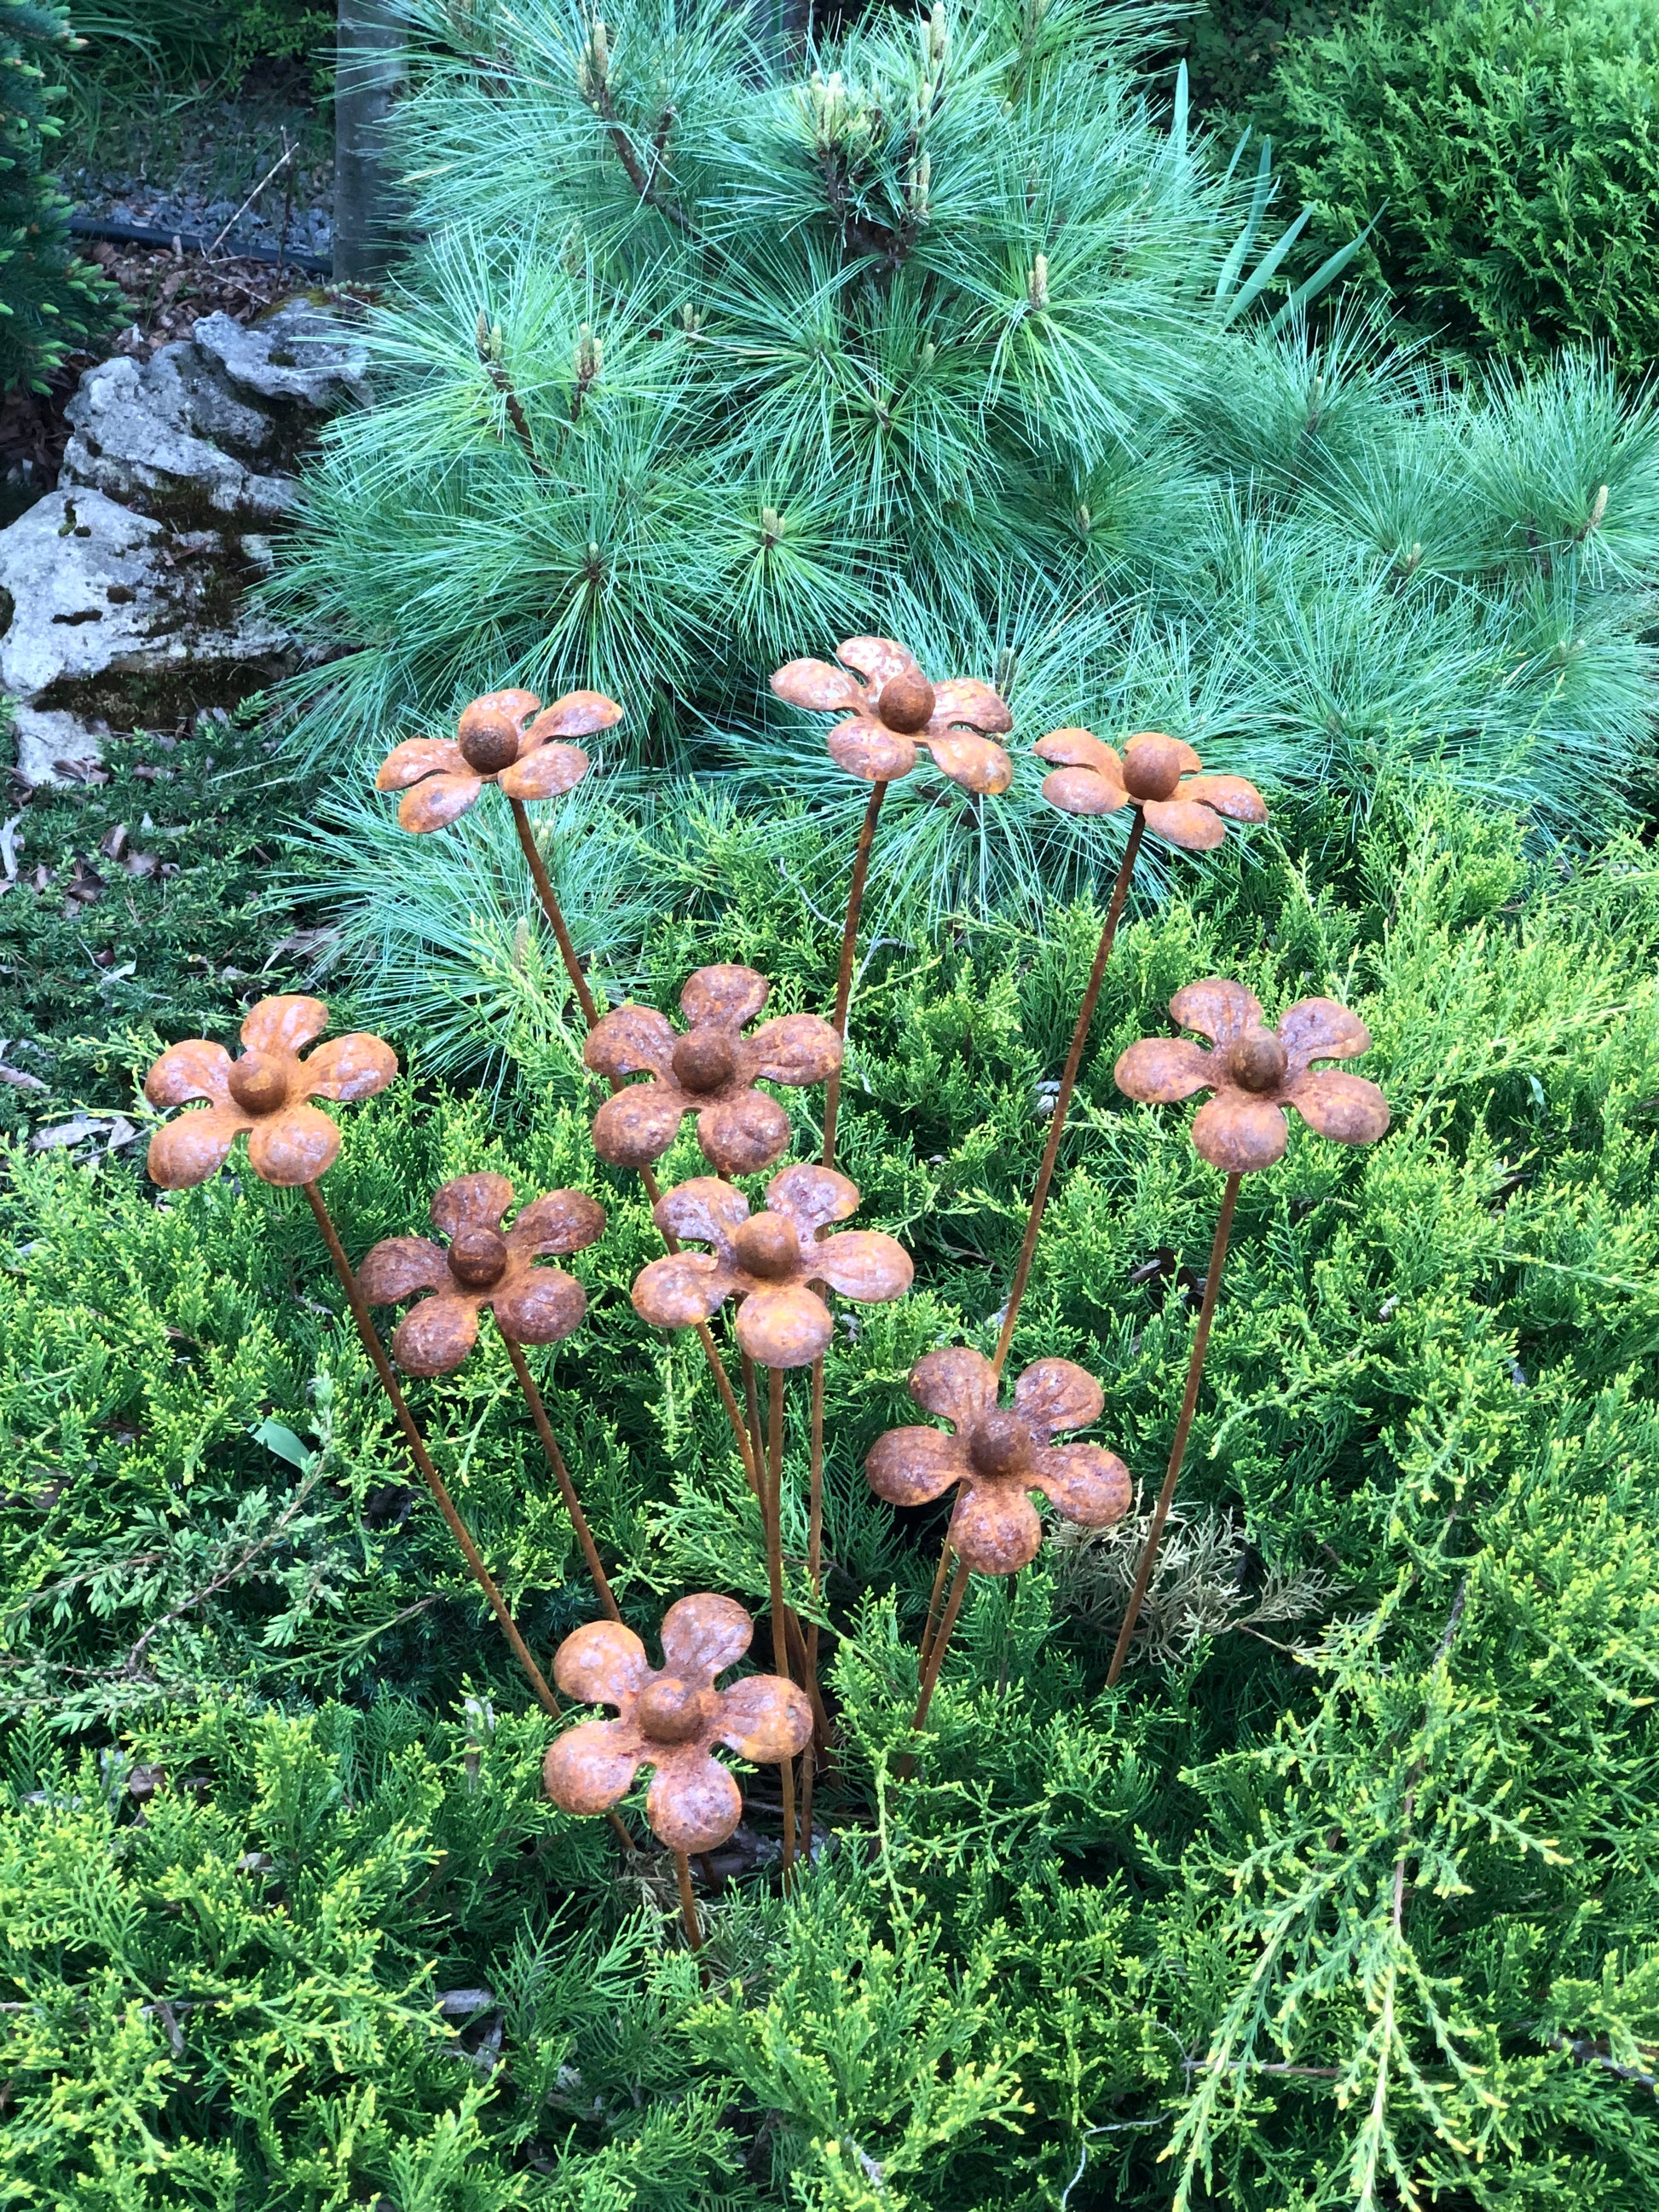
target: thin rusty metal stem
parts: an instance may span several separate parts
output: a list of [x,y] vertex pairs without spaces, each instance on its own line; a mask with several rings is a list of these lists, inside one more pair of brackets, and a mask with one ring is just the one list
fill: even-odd
[[[783,1593],[781,1531],[781,1509],[783,1448],[783,1371],[780,1368],[769,1369],[769,1475],[767,1504],[768,1566],[775,1667],[786,1680],[793,1680]],[[782,1873],[787,1885],[795,1855],[795,1815],[793,1760],[787,1758],[780,1765],[782,1800],[783,1840]]]
[[[959,1558],[938,1633],[931,1649],[923,1672],[917,1705],[911,1726],[913,1734],[919,1734],[924,1726],[945,1657],[958,1616],[970,1574],[966,1560]],[[900,1780],[908,1781],[914,1771],[917,1753],[913,1751],[905,1754],[896,1771]]]
[[694,1952],[702,1949],[703,1939],[691,1885],[689,1861],[685,1853],[677,1850],[673,1854],[683,1923],[689,1946]]
[[1208,1264],[1200,1314],[1190,1353],[1187,1382],[1168,1466],[1107,1676],[1107,1686],[1115,1686],[1119,1680],[1130,1643],[1156,1564],[1163,1532],[1178,1480],[1194,1417],[1241,1177],[1237,1171],[1227,1176]]
[[822,1571],[824,1363],[820,1356],[811,1369],[809,1502],[808,1573],[813,1609],[806,1627],[805,1663],[809,1691],[814,1694],[815,1737],[803,1756],[800,1824],[805,1851],[810,1863],[812,1851],[812,1803],[817,1758],[821,1749],[827,1752],[827,1722],[817,1691]]
[[603,1609],[612,1620],[621,1622],[622,1615],[600,1559],[597,1547],[560,1448],[552,1431],[543,1401],[519,1342],[503,1334],[503,1340],[547,1459],[557,1481],[564,1505],[574,1529]]
[[920,1659],[925,1666],[937,1630],[938,1620],[953,1552],[947,1525],[929,1601],[927,1614],[918,1647]]
[[1000,1376],[1026,1288],[1072,1097],[1106,968],[1124,905],[1135,860],[1144,832],[1144,816],[1136,807],[1090,975],[1082,999],[1054,1105],[1019,1254],[992,1365],[996,1376]]
[[[742,1371],[748,1411],[748,1423],[751,1449],[757,1469],[763,1473],[766,1465],[765,1447],[759,1409],[757,1380],[754,1362],[746,1352],[741,1358]],[[764,1486],[761,1493],[764,1515]]]
[[[884,781],[878,781],[873,787],[859,836],[841,946],[833,1026],[845,1042],[857,933],[868,867],[878,818],[888,786]],[[826,1168],[833,1167],[841,1088],[841,1071],[838,1067],[827,1079],[825,1093],[824,1137],[822,1162]]]
[[625,1852],[631,1855],[637,1850],[636,1842],[625,1825],[613,1809],[606,1816]]
[[302,1185],[351,1311],[361,1340],[374,1367],[402,1431],[410,1456],[425,1481],[544,1711],[556,1717],[562,1711],[513,1619],[507,1604],[459,1513],[418,1430],[376,1331],[328,1209],[315,1182]]
[[560,904],[538,848],[523,801],[508,798],[516,831],[544,915],[555,933],[564,965],[574,988],[587,1029],[591,1031],[599,1018],[597,1008],[566,925]]
[[[761,1497],[762,1485],[752,1448],[752,1440],[746,1428],[731,1382],[707,1322],[695,1324],[708,1368],[715,1381],[733,1433],[745,1479],[756,1498]],[[642,1165],[638,1171],[653,1213],[662,1193],[650,1168]],[[681,1249],[678,1241],[668,1230],[660,1231],[666,1250],[672,1255]],[[625,1086],[620,1079],[611,1078],[611,1085],[613,1096]]]

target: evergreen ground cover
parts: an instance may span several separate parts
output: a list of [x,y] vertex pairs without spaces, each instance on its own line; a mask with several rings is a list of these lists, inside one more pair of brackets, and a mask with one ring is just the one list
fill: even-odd
[[[1659,1645],[1644,1513],[1652,1458],[1656,878],[1643,848],[1622,842],[1568,870],[1527,861],[1514,823],[1432,789],[1388,796],[1352,857],[1306,822],[1249,861],[1212,861],[1119,939],[1018,1354],[1084,1357],[1108,1388],[1101,1431],[1141,1474],[1162,1464],[1216,1186],[1187,1145],[1115,1093],[1111,1060],[1194,972],[1237,974],[1265,1000],[1334,990],[1370,1024],[1395,1129],[1358,1159],[1296,1139],[1285,1166],[1248,1183],[1158,1624],[1165,1659],[1101,1690],[1126,1537],[1088,1540],[974,1597],[933,1711],[934,1742],[914,1784],[896,1783],[935,1535],[871,1499],[859,1468],[918,1353],[943,1340],[989,1344],[1042,1130],[1034,1087],[1055,1061],[1098,917],[1073,908],[1039,939],[1001,925],[874,957],[855,1008],[843,1152],[870,1220],[899,1231],[919,1263],[916,1292],[839,1334],[828,1365],[831,1681],[846,1731],[828,1853],[788,1904],[750,1875],[709,1904],[710,1986],[666,1932],[661,1863],[618,1867],[606,1832],[550,1808],[536,1773],[545,1733],[405,1464],[295,1200],[244,1176],[155,1204],[118,1164],[16,1160],[7,1203],[8,1958],[14,2185],[81,2203],[762,2204],[1048,2204],[1082,2162],[1071,2203],[1385,2203],[1407,2183],[1469,2203],[1542,2203],[1569,2187],[1638,2207],[1653,2188],[1650,1689]],[[629,1179],[593,1172],[575,1042],[553,1030],[496,1093],[455,1093],[413,1076],[359,1116],[329,1190],[350,1248],[416,1226],[443,1176],[496,1164],[526,1190],[580,1181],[602,1192],[611,1233],[580,1258],[591,1319],[550,1362],[545,1386],[629,1615],[646,1626],[684,1587],[764,1599],[761,1531],[702,1367],[634,1317],[625,1285],[654,1245]],[[416,1404],[534,1645],[545,1651],[592,1601],[495,1349]],[[769,971],[783,1005],[825,1001],[836,940],[805,901],[781,894],[763,831],[708,832],[718,909],[658,923],[643,957],[652,1000],[715,952]],[[775,1832],[758,1780],[745,1835]]]

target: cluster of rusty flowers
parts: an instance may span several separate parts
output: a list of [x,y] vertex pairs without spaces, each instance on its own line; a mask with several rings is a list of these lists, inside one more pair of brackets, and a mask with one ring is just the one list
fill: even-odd
[[[552,1658],[557,1691],[615,1716],[558,1729],[545,1758],[547,1794],[571,1814],[607,1814],[632,1848],[617,1809],[649,1768],[644,1821],[674,1859],[687,1937],[701,1942],[690,1865],[734,1834],[744,1799],[716,1747],[780,1769],[784,1877],[812,1838],[812,1780],[834,1732],[817,1675],[823,1607],[823,1358],[834,1331],[832,1299],[879,1305],[906,1295],[914,1270],[902,1243],[879,1229],[850,1228],[861,1194],[834,1165],[839,1092],[861,901],[887,784],[922,765],[987,800],[1012,786],[1011,709],[985,683],[932,680],[899,644],[866,636],[840,645],[836,661],[792,660],[772,680],[786,702],[836,718],[826,738],[832,758],[872,788],[853,864],[833,1012],[765,1015],[772,986],[751,968],[725,963],[698,969],[679,992],[680,1027],[656,1008],[627,1002],[600,1012],[571,940],[526,804],[568,793],[589,773],[589,757],[570,740],[613,727],[622,709],[598,693],[575,690],[550,705],[516,689],[471,702],[452,738],[418,738],[396,747],[377,777],[411,835],[441,830],[495,787],[509,805],[532,886],[561,950],[586,1033],[584,1062],[608,1087],[591,1123],[596,1160],[639,1178],[665,1249],[636,1274],[631,1303],[652,1327],[696,1333],[757,1511],[765,1547],[771,1672],[736,1675],[754,1636],[750,1614],[732,1597],[702,1592],[670,1606],[659,1627],[659,1668],[623,1613],[526,1352],[570,1338],[588,1311],[582,1281],[556,1262],[589,1250],[607,1233],[605,1206],[580,1188],[520,1196],[507,1176],[484,1169],[451,1178],[429,1201],[434,1237],[392,1235],[352,1266],[319,1188],[342,1147],[338,1123],[322,1109],[384,1091],[398,1072],[390,1048],[365,1035],[320,1045],[328,1010],[308,996],[271,997],[248,1013],[238,1059],[204,1039],[171,1046],[144,1085],[155,1108],[189,1108],[155,1129],[149,1172],[169,1190],[202,1182],[225,1165],[240,1135],[254,1176],[304,1191],[355,1322],[414,1462],[543,1707],[562,1723],[564,1712],[440,1474],[398,1376],[451,1376],[477,1352],[486,1318],[505,1352],[605,1614],[567,1637]],[[917,1742],[970,1577],[1014,1575],[1038,1555],[1047,1510],[1089,1529],[1112,1527],[1131,1510],[1135,1484],[1122,1456],[1084,1435],[1102,1419],[1106,1390],[1075,1361],[1037,1358],[1004,1391],[1004,1373],[1098,994],[1144,835],[1201,854],[1267,810],[1243,778],[1206,774],[1191,746],[1160,732],[1138,733],[1118,749],[1070,727],[1036,743],[1047,800],[1077,816],[1132,816],[1053,1112],[994,1353],[945,1346],[915,1363],[908,1391],[924,1420],[879,1436],[864,1462],[870,1490],[897,1507],[952,1501],[918,1659]],[[1364,1146],[1384,1133],[1389,1111],[1374,1084],[1330,1066],[1370,1048],[1364,1025],[1334,1000],[1301,1000],[1269,1027],[1259,1000],[1237,981],[1192,981],[1170,1002],[1175,1036],[1142,1039],[1119,1058],[1115,1079],[1126,1097],[1164,1106],[1206,1092],[1191,1142],[1225,1178],[1174,1442],[1108,1679],[1118,1679],[1151,1576],[1193,1419],[1239,1182],[1284,1156],[1290,1109],[1319,1137]],[[804,1607],[791,1603],[783,1549],[785,1380],[804,1370],[811,1380]],[[806,1092],[824,1091],[820,1156],[786,1165],[793,1126],[777,1090]],[[662,1190],[653,1171],[689,1124],[709,1170]],[[404,1309],[386,1345],[371,1310]]]

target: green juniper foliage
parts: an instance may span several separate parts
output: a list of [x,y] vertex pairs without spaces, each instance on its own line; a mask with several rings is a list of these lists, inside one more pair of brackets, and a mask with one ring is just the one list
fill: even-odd
[[[1651,756],[1646,595],[1659,558],[1659,452],[1653,408],[1578,356],[1481,394],[1458,390],[1356,313],[1306,320],[1328,265],[1286,297],[1285,271],[1302,226],[1253,141],[1232,161],[1152,106],[1132,68],[1136,19],[1079,0],[986,0],[920,21],[880,10],[805,58],[751,42],[743,14],[633,0],[604,25],[555,0],[448,6],[413,7],[422,64],[398,128],[424,246],[369,326],[379,404],[331,424],[275,586],[279,605],[349,650],[299,680],[300,747],[355,774],[400,737],[449,726],[465,699],[501,684],[598,685],[628,708],[603,763],[741,772],[761,804],[806,796],[841,846],[865,795],[824,760],[822,728],[769,697],[772,667],[860,629],[902,637],[936,673],[974,673],[1003,688],[1025,733],[1061,722],[1170,728],[1275,789],[1343,792],[1360,816],[1380,775],[1413,759],[1524,810],[1551,834],[1606,833],[1623,817]],[[1038,797],[1030,766],[997,805],[940,805],[930,775],[894,788],[882,876],[981,909],[1076,887],[1083,848]],[[385,842],[354,805],[330,865],[356,878],[382,866]],[[394,932],[403,869],[365,917],[366,942]]]
[[[1284,1164],[1246,1181],[1182,1503],[1235,1525],[1236,1621],[1172,1545],[1159,1574],[1159,1649],[1105,1694],[1114,1562],[1092,1538],[969,1599],[914,1783],[898,1783],[940,1512],[904,1527],[861,1479],[872,1437],[910,1413],[904,1374],[936,1343],[991,1344],[1044,1127],[1035,1087],[1057,1067],[1100,919],[1087,900],[1023,927],[966,924],[874,953],[854,1001],[842,1153],[869,1223],[901,1234],[918,1261],[915,1293],[839,1325],[827,1367],[825,1655],[844,1740],[818,1802],[834,1838],[789,1899],[743,1872],[706,1902],[709,1975],[675,1943],[667,1862],[619,1863],[605,1825],[568,1819],[539,1795],[540,1717],[404,1460],[299,1200],[238,1170],[159,1203],[120,1162],[13,1156],[0,1285],[5,1803],[0,1813],[6,2184],[15,2199],[99,2207],[647,2208],[806,2206],[853,2212],[1185,2205],[1264,2212],[1439,2202],[1532,2212],[1589,2191],[1616,2212],[1645,2212],[1659,2167],[1652,1704],[1659,1662],[1652,1350],[1659,1328],[1659,876],[1632,839],[1565,866],[1528,858],[1517,822],[1423,781],[1379,789],[1363,835],[1295,811],[1124,928],[1106,985],[1014,1358],[1079,1358],[1106,1388],[1099,1429],[1151,1491],[1167,1451],[1218,1185],[1170,1114],[1127,1105],[1111,1064],[1193,975],[1237,975],[1267,1004],[1333,992],[1369,1022],[1395,1127],[1359,1155],[1294,1131]],[[504,1167],[525,1193],[574,1181],[603,1196],[611,1231],[574,1261],[592,1295],[583,1329],[535,1361],[627,1614],[648,1636],[670,1597],[705,1586],[764,1603],[762,1532],[696,1346],[638,1322],[626,1286],[656,1246],[635,1182],[594,1164],[576,1048],[532,993],[495,1096],[409,1083],[354,1109],[329,1191],[349,1249],[421,1225],[431,1187],[461,1169]],[[490,1334],[456,1378],[413,1390],[440,1461],[538,1654],[595,1607],[573,1536]],[[837,927],[778,872],[775,823],[703,825],[705,897],[643,928],[636,988],[662,1006],[701,959],[744,958],[773,975],[781,1007],[826,1003]],[[785,1536],[793,1592],[805,1603],[805,1391],[792,1392]],[[750,1836],[776,1835],[776,1781],[746,1774]],[[816,1097],[793,1094],[799,1156],[814,1146]],[[689,1136],[662,1164],[668,1182],[699,1166]]]
[[1414,321],[1462,346],[1543,362],[1561,344],[1593,343],[1632,373],[1646,369],[1659,343],[1652,205],[1659,170],[1654,99],[1659,86],[1659,21],[1647,0],[1376,0],[1355,11],[1291,29],[1271,78],[1249,105],[1272,137],[1289,185],[1315,211],[1306,236],[1315,257],[1365,234],[1359,267],[1380,276]]
[[67,7],[53,0],[0,0],[0,392],[19,386],[46,392],[52,374],[72,352],[112,327],[119,292],[70,249],[69,203],[51,173],[48,150],[59,129],[50,111],[63,93],[48,80],[61,55],[73,46]]

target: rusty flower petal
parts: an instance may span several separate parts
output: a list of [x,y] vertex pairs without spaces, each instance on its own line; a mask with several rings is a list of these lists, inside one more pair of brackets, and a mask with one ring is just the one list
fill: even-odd
[[839,1172],[811,1164],[800,1164],[779,1172],[768,1184],[766,1196],[769,1209],[789,1217],[805,1237],[833,1221],[848,1218],[856,1211],[860,1200],[855,1184]]
[[1203,852],[1215,849],[1225,842],[1225,826],[1219,815],[1203,805],[1179,798],[1165,801],[1146,800],[1141,810],[1147,830],[1159,839],[1187,851]]
[[989,686],[975,679],[950,679],[934,687],[934,710],[927,726],[928,737],[963,724],[983,732],[1003,733],[1012,729],[1012,716],[1004,700]]
[[802,708],[825,711],[842,711],[858,708],[862,700],[861,687],[842,669],[815,659],[799,659],[778,669],[770,678],[771,688],[780,697]]
[[1313,998],[1297,1002],[1285,1012],[1276,1030],[1291,1070],[1305,1069],[1313,1060],[1350,1058],[1370,1050],[1372,1040],[1367,1026],[1340,1003],[1325,998]]
[[562,795],[581,783],[590,771],[589,756],[578,746],[562,744],[544,744],[498,774],[497,781],[503,793],[521,801],[538,801]]
[[681,992],[678,1005],[690,1024],[709,1023],[733,1028],[744,1026],[763,1009],[771,988],[766,978],[752,969],[735,963],[716,963],[697,969],[689,977]]
[[396,1054],[381,1039],[365,1033],[352,1033],[322,1046],[304,1063],[310,1095],[344,1103],[383,1092],[398,1076]]
[[[763,1285],[748,1291],[738,1310],[734,1328],[742,1350],[760,1364],[771,1368],[791,1369],[809,1365],[825,1350],[833,1332],[830,1316],[822,1299],[801,1285]],[[665,1263],[651,1262],[654,1268]]]
[[259,1001],[245,1018],[240,1030],[241,1042],[249,1051],[272,1054],[297,1053],[326,1030],[329,1020],[327,1005],[313,997],[297,994],[276,994]]
[[1201,774],[1183,776],[1175,793],[1176,801],[1194,801],[1233,821],[1259,825],[1267,819],[1267,807],[1255,786],[1239,776]]
[[679,1088],[655,1083],[629,1086],[604,1102],[596,1115],[592,1132],[593,1146],[599,1157],[614,1165],[636,1168],[647,1166],[668,1149],[678,1132],[687,1103]]
[[587,1295],[581,1283],[562,1269],[538,1267],[529,1270],[523,1280],[495,1294],[490,1302],[495,1322],[503,1334],[521,1344],[543,1345],[562,1340],[579,1327],[587,1310]]
[[296,1188],[316,1180],[333,1164],[340,1149],[341,1133],[337,1125],[318,1109],[302,1104],[290,1106],[252,1123],[248,1134],[248,1164],[262,1180],[274,1186]]
[[562,1642],[555,1656],[554,1676],[558,1688],[573,1699],[587,1704],[610,1703],[619,1706],[648,1683],[652,1673],[642,1642],[634,1632],[619,1623],[602,1620],[584,1624]]
[[653,1832],[669,1849],[691,1854],[715,1849],[733,1833],[742,1816],[743,1805],[740,1791],[731,1773],[704,1749],[688,1755],[683,1753],[660,1764],[647,1796],[646,1817]]
[[398,1364],[411,1375],[428,1377],[452,1373],[463,1364],[477,1344],[479,1301],[474,1297],[447,1291],[420,1302],[400,1321],[392,1337],[392,1352]]
[[1033,750],[1038,757],[1060,768],[1077,768],[1090,770],[1116,788],[1118,795],[1115,804],[1127,804],[1128,794],[1122,782],[1122,763],[1116,750],[1082,727],[1065,727],[1050,732],[1036,742]]
[[769,1080],[797,1086],[811,1085],[824,1080],[842,1065],[844,1048],[842,1038],[830,1023],[813,1015],[802,1013],[776,1018],[762,1024],[746,1042],[756,1073]]
[[1263,1023],[1261,1001],[1243,987],[1223,979],[1210,978],[1184,986],[1170,1000],[1170,1015],[1180,1026],[1198,1030],[1219,1046]]
[[1038,1455],[1031,1478],[1064,1518],[1088,1528],[1110,1527],[1126,1515],[1133,1498],[1133,1484],[1122,1459],[1097,1444],[1081,1443],[1048,1449]]
[[542,702],[537,694],[521,688],[510,688],[482,695],[471,702],[459,716],[458,728],[463,733],[483,722],[499,718],[516,726],[521,726],[527,717],[536,713]]
[[966,1449],[957,1437],[928,1426],[903,1426],[886,1432],[878,1438],[866,1458],[865,1473],[871,1489],[878,1496],[898,1506],[915,1506],[932,1501],[969,1474]]
[[398,819],[402,829],[415,835],[430,833],[455,821],[475,804],[483,790],[483,780],[471,772],[431,775],[406,793],[398,807]]
[[871,715],[860,715],[836,726],[829,734],[826,742],[832,758],[846,771],[870,782],[890,782],[905,777],[915,769],[918,757],[916,742],[907,734],[891,731]]
[[1076,815],[1097,816],[1115,811],[1129,803],[1127,792],[1091,770],[1083,769],[1059,769],[1046,775],[1041,787],[1043,798],[1058,809]]
[[409,740],[397,745],[382,763],[374,781],[380,791],[404,790],[435,774],[467,775],[471,773],[459,747],[452,740],[429,738]]
[[945,1347],[925,1355],[914,1365],[908,1381],[909,1394],[918,1405],[964,1429],[997,1403],[997,1376],[989,1359],[969,1347]]
[[228,1085],[231,1060],[223,1047],[206,1040],[188,1040],[168,1048],[152,1066],[143,1085],[147,1099],[156,1107],[173,1107],[194,1099],[207,1099],[216,1105],[227,1106],[231,1103]]
[[1019,1377],[1014,1391],[1014,1408],[1034,1431],[1044,1435],[1089,1426],[1100,1418],[1105,1404],[1104,1391],[1097,1381],[1076,1362],[1053,1357],[1032,1364]]
[[[732,1176],[762,1172],[787,1147],[790,1128],[787,1114],[778,1102],[752,1090],[702,1108],[697,1119],[698,1142],[706,1158],[725,1174]],[[620,1093],[611,1103],[619,1105],[623,1099],[637,1095],[637,1090]]]
[[838,659],[863,676],[867,683],[878,687],[918,671],[918,664],[907,648],[890,639],[860,635],[841,642],[836,650]]
[[356,1282],[364,1299],[372,1305],[399,1303],[422,1290],[440,1291],[450,1280],[447,1257],[442,1249],[430,1241],[410,1236],[399,1236],[381,1240],[371,1249],[356,1271]]
[[776,1763],[799,1754],[812,1738],[813,1712],[806,1692],[793,1683],[772,1675],[753,1675],[742,1680],[720,1696],[718,1738],[743,1757],[757,1763]]
[[208,1179],[223,1164],[237,1133],[252,1127],[252,1118],[233,1105],[215,1106],[182,1115],[155,1133],[148,1150],[146,1170],[151,1180],[161,1189],[189,1188]]
[[656,1226],[679,1238],[707,1242],[721,1248],[728,1244],[732,1231],[750,1215],[748,1202],[743,1194],[715,1176],[692,1177],[664,1194],[653,1210]]
[[658,1327],[684,1327],[709,1318],[738,1286],[734,1275],[714,1254],[679,1253],[650,1261],[635,1279],[631,1293],[633,1304],[641,1318]]
[[1188,1039],[1146,1038],[1130,1045],[1116,1061],[1113,1079],[1125,1095],[1143,1103],[1172,1103],[1213,1085],[1218,1075],[1213,1056]]
[[584,1048],[584,1064],[597,1072],[614,1078],[647,1072],[665,1077],[671,1068],[676,1035],[665,1017],[655,1009],[628,1002],[603,1016],[588,1035]]
[[1252,1172],[1273,1165],[1284,1155],[1288,1139],[1284,1109],[1273,1102],[1230,1085],[1208,1100],[1194,1118],[1190,1135],[1195,1147],[1208,1163],[1226,1173]]
[[1373,1143],[1386,1133],[1390,1121],[1389,1109],[1381,1090],[1370,1081],[1336,1069],[1303,1073],[1290,1086],[1285,1099],[1318,1135],[1340,1142],[1358,1145]]
[[811,1264],[817,1275],[842,1295],[864,1304],[889,1302],[901,1297],[912,1285],[915,1267],[909,1256],[895,1238],[879,1231],[845,1231],[824,1238],[814,1248]]
[[994,1576],[1010,1574],[1030,1564],[1042,1546],[1042,1520],[1022,1486],[1008,1482],[987,1482],[967,1485],[950,1526],[950,1540],[970,1571]]
[[543,1765],[543,1784],[546,1795],[564,1811],[576,1815],[594,1815],[609,1811],[627,1794],[645,1754],[636,1731],[623,1722],[586,1722],[556,1738],[548,1749]]
[[514,1196],[514,1188],[508,1177],[484,1170],[454,1178],[440,1187],[430,1202],[429,1215],[435,1227],[452,1238],[469,1229],[497,1229]]
[[744,1657],[752,1639],[753,1624],[748,1612],[732,1599],[711,1594],[700,1594],[678,1601],[662,1618],[659,1638],[667,1670],[684,1680],[706,1686]]
[[540,1196],[522,1209],[507,1235],[507,1242],[513,1251],[537,1255],[568,1255],[586,1249],[605,1232],[606,1217],[604,1208],[586,1194],[565,1188]]
[[623,707],[605,695],[591,690],[578,690],[567,693],[536,714],[524,734],[524,748],[545,745],[550,740],[588,736],[613,726],[623,719]]
[[953,782],[980,795],[999,795],[1009,789],[1013,775],[1012,760],[1004,749],[987,738],[958,732],[947,732],[925,739],[935,765]]

